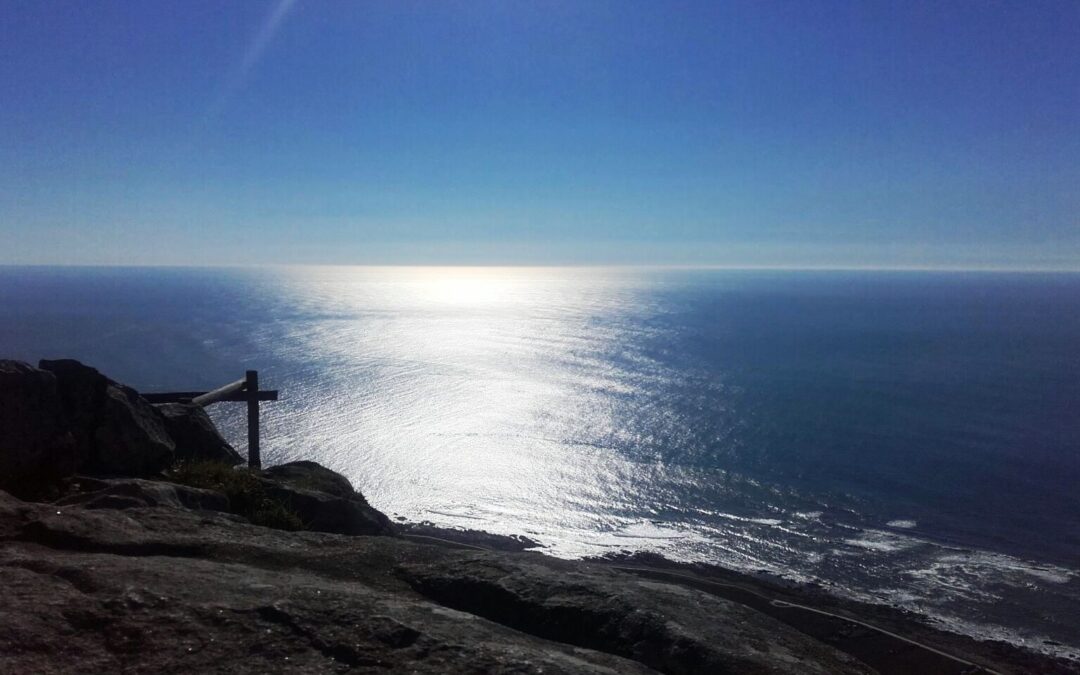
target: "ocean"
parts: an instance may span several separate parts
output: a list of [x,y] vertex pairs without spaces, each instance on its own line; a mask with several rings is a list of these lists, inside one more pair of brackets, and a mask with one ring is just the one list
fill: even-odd
[[[281,390],[281,400],[262,407],[264,464],[311,458],[348,476],[373,504],[394,517],[534,538],[553,556],[576,557],[637,550],[821,584],[842,596],[919,611],[944,628],[1080,659],[1080,274],[556,268],[409,268],[405,267],[167,268],[0,267],[0,358],[77,358],[142,391],[210,389],[258,369],[263,387]],[[245,442],[243,406],[222,404],[211,409],[222,430],[242,452]]]

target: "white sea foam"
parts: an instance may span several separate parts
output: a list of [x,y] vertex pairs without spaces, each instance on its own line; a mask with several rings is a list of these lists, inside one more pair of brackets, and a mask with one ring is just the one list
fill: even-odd
[[482,517],[465,513],[445,511],[433,509],[428,509],[424,513],[450,517],[455,518],[473,520],[486,520]]
[[711,512],[714,516],[730,520],[764,525],[773,526],[781,525],[784,522],[780,519],[770,518],[746,517],[722,512]]
[[912,548],[923,544],[920,540],[879,530],[864,530],[861,536],[843,540],[847,545],[869,550],[887,552],[894,552]]
[[651,522],[641,522],[628,525],[619,531],[610,533],[611,537],[623,539],[656,540],[670,540],[685,539],[688,535],[687,533],[678,531],[671,527],[659,525]]

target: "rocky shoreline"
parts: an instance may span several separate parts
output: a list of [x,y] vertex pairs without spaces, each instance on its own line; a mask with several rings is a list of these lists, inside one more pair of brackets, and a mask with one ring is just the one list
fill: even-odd
[[132,390],[75,361],[43,361],[38,369],[20,362],[0,361],[0,574],[6,593],[0,612],[0,672],[343,672],[347,671],[669,673],[849,673],[1080,672],[1078,666],[999,643],[980,642],[938,630],[898,610],[843,601],[819,589],[794,587],[707,566],[681,565],[653,556],[625,556],[565,562],[527,550],[537,543],[525,538],[445,529],[422,523],[394,523],[370,505],[347,479],[312,462],[295,462],[259,471],[231,468],[242,461],[198,406],[152,406]]

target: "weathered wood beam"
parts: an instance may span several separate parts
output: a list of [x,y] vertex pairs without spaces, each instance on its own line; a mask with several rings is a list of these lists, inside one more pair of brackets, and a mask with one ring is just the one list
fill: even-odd
[[[249,467],[257,469],[261,468],[259,410],[259,402],[255,396],[250,396],[247,401],[248,445],[248,455]],[[259,391],[257,370],[248,370],[242,383],[245,388],[246,392],[255,393]]]
[[217,402],[228,396],[241,392],[246,384],[245,380],[241,379],[223,386],[192,399],[193,403],[204,406]]
[[[151,403],[190,402],[194,399],[205,395],[210,392],[200,391],[190,392],[172,392],[146,393],[140,394],[144,399]],[[248,392],[240,391],[218,399],[213,402],[246,402],[251,398]],[[255,398],[260,401],[277,401],[279,393],[277,390],[260,390]]]

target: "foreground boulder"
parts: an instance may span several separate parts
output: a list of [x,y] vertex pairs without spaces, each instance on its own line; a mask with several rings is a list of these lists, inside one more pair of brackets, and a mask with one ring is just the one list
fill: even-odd
[[159,473],[172,463],[175,445],[165,428],[163,416],[134,390],[110,380],[95,369],[74,360],[41,360],[39,368],[54,373],[65,419],[75,439],[80,471],[108,475],[143,476]]
[[262,472],[264,489],[269,497],[284,504],[296,513],[306,530],[352,535],[394,535],[394,527],[386,515],[370,506],[362,495],[354,489],[347,478],[314,462],[298,461],[271,467]]
[[40,494],[61,479],[75,472],[77,461],[76,448],[73,437],[66,431],[56,379],[52,373],[38,369],[20,361],[0,360],[0,488],[25,497]]
[[289,533],[253,526],[225,514],[163,507],[134,507],[118,510],[24,503],[0,493],[0,582],[5,590],[0,619],[0,672],[311,672],[374,671],[432,673],[633,673],[670,672],[809,673],[867,673],[864,665],[766,616],[707,594],[590,565],[525,554],[466,552],[383,537],[351,537],[311,532]]
[[175,443],[174,458],[179,461],[214,461],[234,465],[240,464],[245,461],[236,450],[223,438],[202,406],[192,403],[166,403],[153,406],[162,414],[166,431]]

